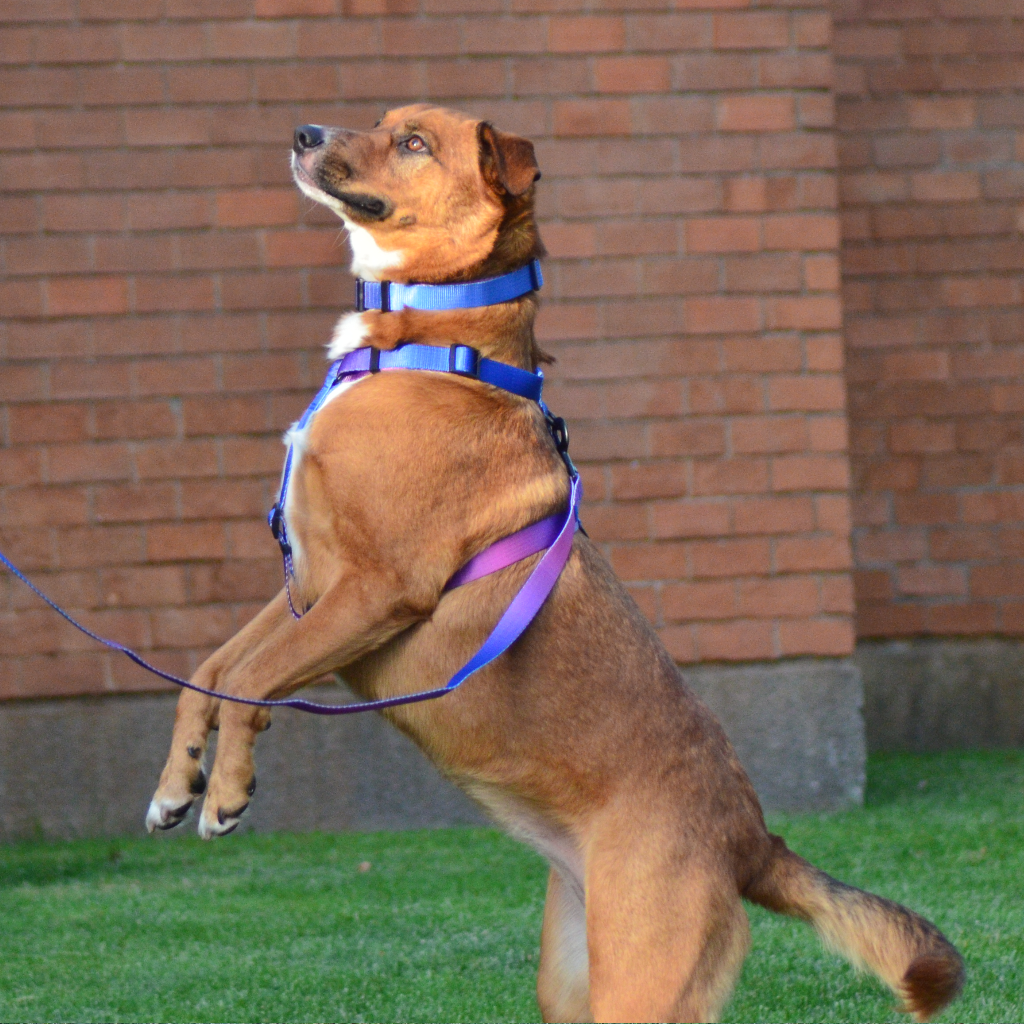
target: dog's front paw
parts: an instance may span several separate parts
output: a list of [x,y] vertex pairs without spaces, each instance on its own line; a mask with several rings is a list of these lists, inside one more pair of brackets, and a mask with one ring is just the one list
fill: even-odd
[[199,836],[205,840],[229,834],[237,828],[241,821],[241,817],[249,805],[249,799],[255,791],[255,779],[253,779],[246,788],[244,797],[224,800],[218,799],[212,788],[205,801],[198,825]]
[[148,833],[152,833],[157,830],[168,830],[180,824],[185,818],[194,800],[190,798],[184,802],[154,796],[150,803],[145,820]]
[[151,801],[146,816],[146,825],[148,832],[171,829],[182,822],[196,799],[205,791],[207,782],[201,761],[203,751],[200,745],[188,745],[183,756],[175,756],[173,751],[163,772],[158,788]]

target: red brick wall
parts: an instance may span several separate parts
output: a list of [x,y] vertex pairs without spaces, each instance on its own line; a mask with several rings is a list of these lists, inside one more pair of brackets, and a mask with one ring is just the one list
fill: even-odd
[[1024,634],[1024,314],[1024,240],[1024,8],[1019,0],[840,0],[836,5],[837,88],[844,218],[843,265],[856,514],[855,540],[859,634],[870,637],[922,634]]
[[[350,292],[336,221],[307,207],[289,182],[286,158],[292,127],[307,121],[367,126],[386,104],[427,97],[474,111],[535,140],[544,174],[538,204],[551,257],[540,333],[557,358],[550,402],[572,420],[574,452],[587,480],[586,522],[680,661],[848,654],[852,645],[848,494],[829,15],[821,4],[607,0],[595,14],[572,0],[352,0],[343,9],[333,0],[3,0],[0,82],[0,211],[3,325],[0,329],[0,537],[4,550],[95,628],[149,651],[158,663],[184,673],[240,626],[280,585],[280,568],[264,520],[282,460],[280,433],[302,408],[324,370],[320,348]],[[153,680],[79,638],[6,578],[0,582],[0,695],[47,695],[152,686]]]

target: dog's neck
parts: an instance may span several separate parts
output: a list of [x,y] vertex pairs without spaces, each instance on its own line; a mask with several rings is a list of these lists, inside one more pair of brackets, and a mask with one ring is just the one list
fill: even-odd
[[[404,342],[444,345],[458,343],[472,345],[484,356],[530,370],[551,359],[537,347],[534,330],[537,301],[531,293],[513,301],[494,305],[463,309],[431,311],[408,309],[385,313],[373,310],[349,313],[341,318],[335,328],[328,350],[330,359],[336,359],[355,349],[366,346],[389,350]],[[516,203],[508,212],[498,230],[493,248],[485,259],[429,283],[462,283],[506,274],[546,254],[532,217],[532,203]],[[404,283],[406,279],[396,267],[394,273],[383,272],[380,277]],[[354,260],[353,272],[359,273],[361,259]]]

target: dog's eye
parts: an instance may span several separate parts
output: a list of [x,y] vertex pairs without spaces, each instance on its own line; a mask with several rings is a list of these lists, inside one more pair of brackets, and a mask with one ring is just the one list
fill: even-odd
[[429,147],[423,138],[417,135],[413,135],[401,141],[400,145],[409,152],[418,153],[424,153],[429,152]]

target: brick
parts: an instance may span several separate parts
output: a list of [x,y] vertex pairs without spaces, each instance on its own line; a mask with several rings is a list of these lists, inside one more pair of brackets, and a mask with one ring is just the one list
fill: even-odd
[[724,425],[714,422],[683,422],[653,424],[650,429],[650,447],[652,456],[660,456],[722,455],[726,448]]
[[977,115],[975,102],[972,98],[936,97],[910,97],[907,101],[909,127],[919,129],[945,129],[966,128],[974,125]]
[[158,646],[181,646],[192,647],[197,645],[218,646],[228,640],[235,631],[230,609],[213,605],[176,609],[171,608],[159,610],[153,614],[153,641]]
[[100,444],[95,442],[90,444],[64,445],[50,445],[48,452],[48,477],[52,483],[72,483],[89,481],[127,480],[131,475],[131,461],[128,447],[122,444]]
[[818,585],[815,579],[807,577],[783,577],[745,580],[738,584],[738,612],[741,617],[770,620],[774,618],[787,619],[813,616],[820,611]]
[[[475,55],[492,54],[544,53],[547,48],[548,35],[542,22],[536,19],[478,17],[464,21],[462,27],[462,44],[466,51]],[[538,134],[539,125],[513,126],[507,117],[492,112],[491,116],[507,130],[528,136]]]
[[224,558],[225,546],[224,528],[220,522],[192,522],[186,525],[174,524],[156,524],[146,528],[146,559],[159,562],[182,561],[197,561]]
[[716,334],[758,330],[761,325],[761,313],[759,301],[752,298],[707,297],[687,299],[684,304],[686,329],[689,333],[700,334]]
[[[724,261],[724,285],[728,292],[752,292],[757,293],[799,290],[801,285],[801,270],[799,257],[793,254],[774,254],[731,258]],[[713,287],[705,291],[715,291]]]
[[77,100],[77,85],[75,73],[71,70],[51,68],[45,69],[18,68],[14,69],[0,69],[0,106],[70,106]]
[[181,357],[172,359],[135,360],[132,369],[135,395],[141,396],[164,395],[175,397],[187,394],[208,392],[218,390],[217,365],[211,357]]
[[890,428],[890,443],[892,451],[896,453],[929,453],[954,451],[954,426],[952,422],[944,423],[908,420],[901,422],[893,423]]
[[272,65],[263,67],[257,66],[255,70],[255,92],[258,100],[267,101],[295,100],[299,101],[332,100],[338,96],[338,84],[336,70],[332,65],[311,65],[302,63]]
[[724,370],[733,373],[745,371],[756,373],[764,373],[773,371],[798,370],[802,363],[801,345],[798,339],[794,337],[757,338],[737,340],[725,339],[721,343]]
[[574,53],[619,51],[625,43],[625,21],[620,17],[586,15],[582,16],[554,17],[548,21],[548,47],[551,52]]
[[703,661],[754,661],[773,657],[775,653],[770,623],[747,620],[738,620],[733,622],[717,624],[698,624],[696,645],[699,658]]
[[599,92],[610,93],[626,93],[630,94],[663,92],[668,89],[670,82],[670,67],[668,59],[659,57],[617,56],[596,59],[594,67],[595,84]]
[[739,454],[797,451],[801,451],[807,447],[807,425],[802,417],[788,416],[737,418],[732,422],[730,431],[733,451]]
[[964,570],[951,567],[919,567],[905,566],[899,568],[896,574],[897,585],[899,593],[906,596],[931,598],[940,597],[967,597],[967,578]]
[[911,175],[911,194],[914,199],[923,202],[937,202],[941,203],[970,201],[981,197],[981,184],[978,172],[951,171],[949,172],[919,172]]
[[661,543],[656,545],[648,544],[613,544],[610,551],[610,560],[617,575],[623,580],[678,579],[686,575],[686,545],[677,543]]
[[225,309],[231,310],[296,308],[302,306],[302,281],[298,273],[277,271],[257,274],[233,274],[222,279],[222,302]]
[[626,135],[630,132],[631,120],[629,102],[620,100],[583,99],[556,101],[553,106],[553,119],[555,134],[563,136]]
[[770,216],[763,220],[764,248],[797,251],[820,250],[834,250],[838,248],[840,239],[838,218],[829,215],[802,214],[783,216]]
[[712,541],[692,541],[688,549],[694,577],[728,577],[765,574],[769,571],[770,555],[768,541],[761,539],[725,539]]
[[668,50],[673,52],[708,49],[711,43],[712,27],[711,20],[704,13],[684,14],[642,14],[631,16],[627,22],[626,37],[630,49],[651,51]]
[[211,25],[207,36],[206,57],[218,59],[241,59],[282,58],[296,56],[295,35],[290,25],[241,21],[229,23]]
[[92,405],[95,437],[102,439],[142,439],[171,436],[177,432],[177,417],[171,402],[132,402],[120,397],[117,401],[96,403]]
[[776,572],[808,572],[845,570],[851,567],[850,545],[846,537],[825,536],[804,538],[780,538],[775,542],[774,567]]
[[203,26],[198,24],[176,25],[150,25],[137,23],[128,23],[122,28],[121,39],[122,57],[128,61],[157,61],[200,60],[204,55],[204,35]]
[[94,277],[84,278],[59,278],[49,280],[46,284],[46,312],[52,316],[112,314],[125,312],[128,307],[128,293],[127,282],[123,277]]
[[756,496],[736,501],[734,505],[734,531],[741,535],[775,535],[808,532],[814,528],[814,510],[811,500],[806,497],[762,497]]
[[336,0],[256,0],[254,13],[258,18],[277,18],[315,16],[327,16],[337,13],[337,7]]
[[723,96],[718,102],[718,125],[721,131],[752,132],[789,131],[795,127],[795,108],[792,96],[766,94],[756,95],[734,95]]
[[97,487],[94,496],[94,512],[97,522],[108,523],[140,523],[152,520],[169,519],[175,515],[178,503],[176,488],[169,483]]
[[11,197],[5,197],[4,201],[0,206],[0,230],[6,234],[25,233],[35,230],[37,223],[36,203],[34,197],[17,198]]
[[246,66],[214,65],[205,64],[179,67],[168,67],[164,72],[169,99],[175,103],[191,103],[208,102],[217,103],[240,102],[251,99],[253,94],[253,80],[251,70]]
[[679,622],[735,618],[737,614],[736,585],[731,582],[698,582],[667,585],[662,589],[661,602],[666,621]]
[[[164,96],[163,80],[158,68],[145,67],[99,67],[83,69],[81,76],[82,103],[93,106],[120,106],[126,95],[131,97],[135,104],[163,102]],[[107,129],[120,143],[119,131]],[[114,114],[115,126],[119,123],[121,116]],[[90,144],[87,139],[81,143],[86,146]]]
[[772,489],[776,491],[811,490],[845,490],[849,485],[850,478],[848,462],[843,455],[786,455],[774,459],[772,463]]
[[8,430],[11,443],[16,445],[46,442],[84,440],[88,435],[89,407],[83,404],[61,403],[27,404],[12,406],[8,411]]
[[785,47],[788,43],[789,27],[787,14],[780,12],[744,12],[717,14],[713,16],[713,41],[716,48],[723,49],[769,49]]
[[848,656],[853,652],[855,640],[853,626],[846,618],[827,619],[823,618],[794,623],[782,622],[779,626],[779,650],[781,656],[806,655],[840,657]]
[[692,537],[720,537],[730,533],[730,510],[727,502],[719,500],[685,500],[653,502],[650,507],[651,528],[653,537],[659,539],[674,539]]
[[685,494],[687,490],[687,468],[685,464],[659,463],[648,466],[630,466],[614,467],[612,471],[612,494],[615,499],[620,500],[655,497],[669,497]]
[[687,251],[691,253],[720,253],[748,251],[755,251],[761,247],[761,221],[756,218],[725,217],[695,218],[688,221],[685,230]]
[[773,376],[769,383],[768,399],[770,408],[775,411],[822,411],[843,410],[845,403],[844,384],[841,377],[832,374],[784,375]]
[[99,585],[103,602],[107,607],[147,607],[155,605],[181,605],[187,601],[186,578],[183,569],[175,566],[134,566],[129,569],[106,569],[100,573]]
[[180,275],[137,277],[135,283],[135,309],[139,312],[167,312],[212,309],[215,303],[214,281],[209,277]]
[[977,602],[959,604],[944,604],[931,607],[927,611],[928,627],[927,632],[951,635],[989,634],[996,632],[997,620],[997,607]]

